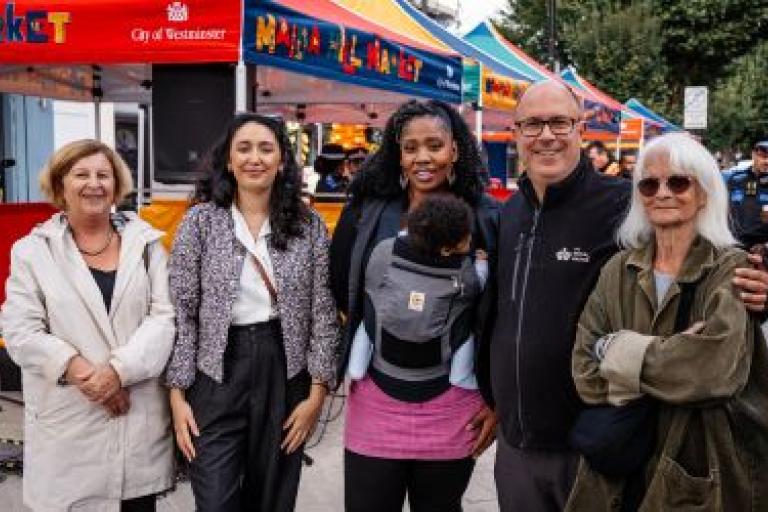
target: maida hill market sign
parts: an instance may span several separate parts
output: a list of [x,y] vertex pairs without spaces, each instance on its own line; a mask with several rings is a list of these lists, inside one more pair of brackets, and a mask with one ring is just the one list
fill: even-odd
[[48,2],[37,0],[20,0],[0,4],[0,64],[38,65],[43,64],[73,64],[223,62],[237,62],[240,40],[240,0],[187,0],[181,1],[133,0],[129,2],[118,0],[60,0]]
[[461,78],[462,69],[460,59],[420,50],[384,39],[375,34],[354,29],[346,26],[309,17],[275,3],[249,1],[246,5],[244,32],[244,57],[247,62],[281,68],[290,71],[353,84],[438,99],[454,103],[461,102]]

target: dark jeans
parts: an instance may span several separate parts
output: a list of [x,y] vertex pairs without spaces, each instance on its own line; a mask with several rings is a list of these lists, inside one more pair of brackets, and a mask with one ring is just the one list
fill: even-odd
[[155,512],[156,508],[156,497],[155,493],[150,495],[121,501],[120,512]]
[[561,512],[567,501],[576,476],[579,457],[575,452],[552,452],[532,450],[521,450],[510,445],[504,440],[503,435],[498,435],[495,468],[495,479],[500,509],[501,512]]
[[407,494],[411,512],[462,512],[461,499],[468,485],[474,466],[474,459],[470,458],[442,461],[385,459],[365,456],[345,450],[345,508],[347,512],[401,512]]
[[303,447],[287,456],[279,447],[283,436],[282,423],[293,408],[309,395],[310,377],[305,371],[286,382],[286,365],[282,339],[278,321],[231,328],[224,360],[224,378],[221,384],[199,372],[187,395],[201,435],[193,439],[197,455],[190,465],[190,478],[198,512],[291,512],[294,508],[300,475]]

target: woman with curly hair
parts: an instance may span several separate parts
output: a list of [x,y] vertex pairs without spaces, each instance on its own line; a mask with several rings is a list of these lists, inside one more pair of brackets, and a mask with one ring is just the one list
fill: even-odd
[[191,480],[197,511],[236,511],[247,507],[266,512],[293,511],[297,492],[304,444],[313,429],[334,374],[337,333],[336,314],[328,279],[328,233],[321,218],[300,200],[300,170],[292,154],[284,123],[271,118],[248,113],[235,116],[222,140],[212,150],[206,176],[196,189],[194,203],[179,228],[170,259],[170,289],[177,316],[177,337],[165,378],[171,390],[171,406],[178,446],[189,461]]
[[[382,342],[376,341],[373,357],[365,375],[350,385],[345,428],[345,503],[347,512],[400,512],[407,493],[411,511],[461,511],[461,500],[474,466],[474,461],[492,441],[497,420],[475,387],[453,385],[447,372],[421,372],[422,378],[398,378],[399,373],[382,369],[425,370],[427,343],[420,347],[412,340],[382,335]],[[361,324],[374,341],[375,312],[366,281],[374,275],[368,262],[375,247],[405,233],[410,213],[435,194],[450,194],[467,202],[474,212],[471,255],[480,249],[495,257],[498,205],[484,194],[478,172],[481,162],[475,142],[465,122],[453,108],[439,101],[411,101],[401,106],[387,122],[381,146],[365,163],[349,188],[351,198],[337,225],[331,249],[331,270],[334,295],[347,321],[338,376],[339,381],[347,370],[350,350]],[[411,310],[429,307],[431,298],[417,291],[411,294]],[[474,317],[482,318],[473,305],[467,312]],[[473,325],[476,335],[483,326]]]

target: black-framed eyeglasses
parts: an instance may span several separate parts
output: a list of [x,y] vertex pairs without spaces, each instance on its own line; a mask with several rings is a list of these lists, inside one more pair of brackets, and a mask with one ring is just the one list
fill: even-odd
[[[665,181],[667,189],[675,195],[679,195],[685,193],[691,186],[693,181],[691,177],[686,175],[670,175]],[[657,177],[647,177],[640,180],[637,185],[638,190],[644,197],[652,197],[656,195],[660,188],[662,180]]]
[[522,135],[529,137],[535,137],[541,135],[545,125],[548,126],[552,134],[558,136],[563,136],[571,134],[574,128],[579,123],[578,119],[562,116],[556,116],[548,119],[532,118],[524,119],[515,123],[516,126]]

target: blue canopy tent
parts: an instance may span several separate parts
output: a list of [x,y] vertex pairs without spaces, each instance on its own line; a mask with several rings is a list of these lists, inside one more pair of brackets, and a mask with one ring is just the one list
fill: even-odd
[[660,124],[661,132],[682,131],[682,128],[670,122],[643,104],[635,98],[631,98],[624,103],[626,107],[644,117],[655,121]]
[[305,122],[325,122],[330,121],[381,125],[395,107],[413,96],[438,99],[456,104],[461,102],[462,58],[456,51],[440,49],[409,38],[352,12],[329,0],[245,0],[243,39],[243,60],[253,68],[253,99],[259,111],[280,113],[290,120],[299,108]]

